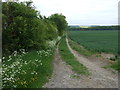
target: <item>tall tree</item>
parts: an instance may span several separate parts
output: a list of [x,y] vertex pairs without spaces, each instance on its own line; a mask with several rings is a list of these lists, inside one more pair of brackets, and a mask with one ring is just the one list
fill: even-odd
[[67,21],[65,20],[66,18],[64,15],[60,14],[56,14],[58,13],[52,15],[48,18],[52,21],[53,21],[53,22],[57,27],[58,31],[58,35],[61,36],[63,35],[64,31],[68,30],[67,29]]

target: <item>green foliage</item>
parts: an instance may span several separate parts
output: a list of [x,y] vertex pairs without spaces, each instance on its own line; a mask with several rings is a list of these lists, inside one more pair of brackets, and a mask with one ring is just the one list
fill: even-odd
[[[71,66],[73,71],[78,74],[82,74],[87,75],[89,74],[89,72],[86,67],[82,65],[82,64],[78,62],[71,52],[69,50],[66,43],[65,38],[63,38],[60,44],[59,48],[59,52],[61,56],[66,63]],[[67,57],[66,58],[66,56],[67,56]]]
[[59,36],[62,36],[64,32],[67,28],[67,23],[65,19],[66,17],[61,14],[54,14],[49,17],[49,18],[52,22],[53,20],[53,22],[57,27]]
[[[44,25],[41,20],[37,17],[37,11],[32,8],[29,7],[25,5],[25,3],[20,2],[22,3],[10,2],[8,3],[4,2],[3,5],[3,54],[5,53],[9,53],[9,54],[15,50],[17,50],[17,51],[22,48],[27,49],[32,48],[36,48],[44,46],[44,38],[42,34],[43,34],[43,30],[45,30],[41,27],[45,27],[42,25]],[[42,45],[38,43],[41,42],[42,44]],[[37,38],[39,39],[36,39]]]
[[58,32],[57,28],[54,24],[53,25],[51,21],[47,19],[46,21],[45,19],[45,24],[47,28],[46,29],[47,33],[46,31],[46,40],[52,40],[56,38],[57,38],[58,34],[57,32]]
[[[3,12],[2,16],[3,20],[2,24],[3,28],[2,27],[3,37],[3,55],[8,55],[12,53],[14,51],[18,51],[21,49],[29,50],[36,49],[36,50],[41,49],[45,49],[49,48],[47,45],[47,41],[57,39],[58,35],[59,34],[63,34],[63,32],[67,26],[65,18],[63,15],[59,15],[57,14],[50,16],[50,19],[45,17],[46,16],[41,16],[39,12],[34,9],[36,8],[32,7],[32,2],[12,2],[8,2],[10,3],[3,2],[3,9],[2,7]],[[54,19],[57,23],[53,23]],[[60,25],[60,26],[58,25],[59,23]],[[54,17],[55,15],[55,19]],[[61,29],[60,27],[61,25]]]

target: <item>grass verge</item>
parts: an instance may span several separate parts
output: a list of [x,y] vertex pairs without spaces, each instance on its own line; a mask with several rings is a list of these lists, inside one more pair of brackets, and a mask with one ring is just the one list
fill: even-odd
[[71,66],[73,71],[78,74],[80,74],[89,75],[89,72],[86,67],[82,65],[82,64],[78,62],[71,52],[69,50],[67,46],[65,38],[64,37],[61,41],[59,48],[59,52],[62,58],[67,64]]
[[45,50],[47,51],[42,50],[40,51],[34,51],[28,52],[24,52],[21,54],[14,53],[14,54],[8,57],[4,57],[3,59],[2,72],[2,80],[3,88],[40,88],[47,82],[49,77],[52,75],[53,69],[52,62],[53,64],[53,50]]
[[76,42],[70,39],[69,38],[69,43],[72,49],[73,49],[79,53],[80,54],[82,54],[86,56],[90,56],[94,54],[95,52],[90,51],[86,49],[82,46],[80,45]]

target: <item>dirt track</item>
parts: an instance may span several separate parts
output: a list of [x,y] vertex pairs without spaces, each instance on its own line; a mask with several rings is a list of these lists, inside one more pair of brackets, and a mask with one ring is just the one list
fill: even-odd
[[89,76],[79,75],[79,77],[72,77],[76,74],[70,69],[71,67],[67,65],[66,65],[64,61],[63,60],[62,61],[58,52],[58,47],[55,51],[54,66],[54,71],[52,76],[48,83],[47,82],[44,86],[44,88],[117,88],[118,86],[118,74],[113,73],[111,70],[109,70],[102,68],[104,66],[102,65],[106,63],[106,61],[102,60],[92,60],[85,57],[79,54],[75,51],[72,49],[71,48],[68,43],[68,39],[66,39],[67,43],[67,45],[72,54],[76,57],[78,61],[88,68],[88,69],[90,73],[90,75]]

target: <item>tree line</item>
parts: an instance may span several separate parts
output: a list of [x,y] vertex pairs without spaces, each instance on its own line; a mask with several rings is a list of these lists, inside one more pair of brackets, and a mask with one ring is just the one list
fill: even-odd
[[118,30],[118,27],[120,26],[96,26],[92,27],[92,26],[87,28],[83,28],[79,27],[69,26],[68,29],[72,31],[75,31],[73,30],[77,31],[81,30],[79,31],[90,30]]
[[2,45],[3,55],[8,55],[12,53],[14,51],[19,51],[20,49],[31,50],[45,49],[49,48],[47,44],[47,41],[51,41],[55,39],[59,36],[62,36],[66,30],[67,28],[67,21],[65,20],[66,18],[64,15],[60,14],[57,13],[52,15],[48,17],[44,16],[41,15],[39,11],[38,12],[32,4],[34,3],[30,2],[3,2],[2,5]]

